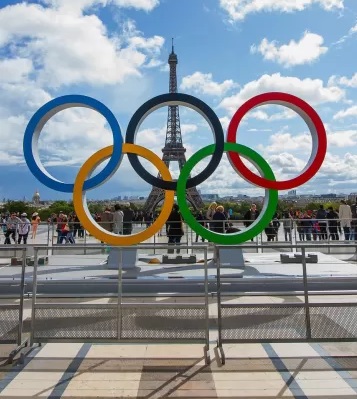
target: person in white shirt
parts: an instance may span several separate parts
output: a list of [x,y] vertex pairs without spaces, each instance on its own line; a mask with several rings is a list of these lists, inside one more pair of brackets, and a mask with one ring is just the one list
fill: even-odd
[[23,240],[23,244],[27,245],[27,240],[31,227],[31,223],[29,219],[27,218],[27,214],[22,212],[20,221],[17,226],[18,234],[18,244],[21,244],[22,239]]
[[119,204],[117,204],[114,206],[113,223],[113,233],[118,234],[123,234],[123,219],[124,215]]
[[339,214],[340,224],[343,229],[345,238],[345,240],[349,240],[350,238],[350,232],[352,217],[352,212],[350,206],[343,200],[341,200],[341,203],[339,207]]

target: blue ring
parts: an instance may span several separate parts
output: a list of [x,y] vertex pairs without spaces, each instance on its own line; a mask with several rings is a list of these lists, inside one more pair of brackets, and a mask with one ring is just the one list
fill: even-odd
[[31,172],[41,183],[54,190],[68,193],[73,192],[74,183],[65,183],[55,179],[50,173],[46,171],[39,158],[38,149],[38,138],[44,126],[49,119],[57,113],[65,109],[73,107],[83,107],[92,109],[100,113],[107,121],[112,131],[113,137],[113,154],[106,166],[96,175],[85,181],[84,186],[84,190],[89,190],[101,184],[112,176],[119,165],[122,155],[122,150],[123,140],[119,124],[113,113],[104,104],[97,100],[87,96],[81,95],[66,95],[54,99],[43,105],[31,118],[26,128],[24,136],[23,145],[24,158]]
[[[224,150],[224,135],[222,126],[218,117],[212,109],[204,102],[196,97],[181,93],[169,93],[154,97],[149,100],[139,107],[130,120],[127,129],[125,141],[134,145],[136,134],[142,122],[149,114],[157,109],[166,105],[171,106],[183,105],[194,110],[204,117],[210,126],[215,139],[215,150],[205,169],[192,178],[189,178],[186,184],[186,188],[196,187],[212,175],[220,163]],[[152,175],[144,168],[136,154],[128,154],[129,161],[136,172],[141,178],[152,186],[167,190],[177,190],[177,181],[166,181]]]

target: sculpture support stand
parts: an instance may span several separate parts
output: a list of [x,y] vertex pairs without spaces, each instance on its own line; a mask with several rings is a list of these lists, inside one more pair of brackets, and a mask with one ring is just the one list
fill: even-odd
[[[127,270],[136,268],[137,254],[137,247],[130,248],[126,248],[122,249],[119,247],[111,247],[108,258],[108,269],[118,270],[119,266],[121,261],[122,262],[121,266],[123,270]],[[122,257],[120,253],[120,252],[122,252]]]
[[[245,267],[245,263],[243,255],[243,252],[241,248],[231,248],[228,246],[226,247],[220,247],[219,249],[215,249],[214,259],[214,263],[217,264],[218,256],[219,255],[221,267],[230,267],[234,268],[237,267],[241,267],[239,268]],[[219,254],[217,252],[219,251]]]

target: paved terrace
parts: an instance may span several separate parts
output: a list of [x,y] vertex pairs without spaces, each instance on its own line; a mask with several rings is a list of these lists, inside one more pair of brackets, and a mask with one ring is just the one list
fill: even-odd
[[[16,360],[13,365],[7,365],[5,359],[9,352],[9,346],[0,346],[3,357],[0,361],[0,398],[48,398],[52,399],[69,398],[168,398],[172,397],[191,398],[304,398],[333,399],[357,398],[357,343],[274,343],[252,344],[224,344],[226,364],[222,366],[215,345],[217,334],[216,314],[217,310],[215,298],[211,298],[209,307],[210,323],[211,365],[205,365],[203,344],[151,344],[141,343],[131,344],[51,343],[24,350],[26,354],[24,365]],[[299,296],[286,298],[277,296],[251,297],[225,298],[229,303],[282,303],[286,301],[299,302],[304,299]],[[311,296],[310,302],[357,301],[357,297],[331,296]],[[25,300],[24,325],[25,336],[30,331],[31,300]],[[134,298],[135,302],[162,301],[182,301],[182,298]],[[81,300],[81,302],[101,304],[115,302],[112,298],[103,299]],[[78,303],[77,299],[61,299],[62,303]],[[45,302],[59,302],[55,298]],[[190,303],[196,299],[186,298]]]
[[212,363],[208,366],[204,364],[201,345],[152,345],[140,344],[132,345],[67,343],[69,344],[47,344],[30,351],[24,365],[0,366],[0,398],[133,398],[169,398],[173,397],[188,398],[293,398],[338,399],[357,398],[357,344],[232,344],[226,346],[227,363],[221,367],[212,349]]

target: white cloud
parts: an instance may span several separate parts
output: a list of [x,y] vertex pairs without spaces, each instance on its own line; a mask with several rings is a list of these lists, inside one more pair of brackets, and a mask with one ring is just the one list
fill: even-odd
[[223,116],[225,117],[219,118],[219,119],[221,123],[224,130],[225,131],[228,127],[230,122],[230,118],[226,117],[228,116]]
[[114,4],[121,7],[141,9],[146,11],[150,11],[159,5],[159,0],[113,0]]
[[[1,93],[0,116],[1,131],[0,136],[8,155],[3,157],[9,164],[24,163],[22,148],[23,133],[30,118],[37,109],[55,96],[57,88],[74,84],[106,85],[106,104],[113,90],[122,89],[121,93],[125,93],[126,86],[119,84],[141,75],[141,69],[155,60],[160,54],[165,39],[159,36],[146,37],[136,29],[135,24],[129,20],[121,26],[122,32],[113,37],[99,18],[88,11],[90,7],[105,5],[108,1],[82,0],[53,0],[45,2],[47,6],[25,3],[0,8],[0,49],[6,49],[7,58],[3,56],[0,62],[0,89]],[[58,114],[47,123],[40,138],[41,161],[47,166],[78,166],[96,150],[112,143],[111,133],[104,118],[95,112],[87,109],[73,108]],[[138,7],[156,3],[157,1],[136,1]],[[145,82],[141,82],[140,86],[145,88]],[[127,103],[131,95],[125,97]],[[134,1],[125,3],[134,5]],[[87,10],[85,16],[82,10]]]
[[88,83],[94,85],[122,83],[127,77],[140,75],[140,68],[157,57],[164,42],[163,38],[159,36],[144,38],[141,32],[137,31],[134,24],[129,20],[124,26],[122,36],[110,37],[104,24],[95,14],[88,15],[64,13],[59,9],[42,7],[38,5],[22,3],[0,9],[0,47],[5,45],[12,44],[12,52],[18,57],[31,59],[39,72],[37,78],[40,83],[55,87],[77,83]]
[[343,43],[348,39],[352,37],[357,31],[357,24],[350,28],[350,29],[347,34],[343,35],[340,39],[333,43],[331,44],[334,45],[339,45]]
[[0,61],[0,83],[14,83],[23,81],[27,79],[29,74],[33,71],[33,65],[31,59],[21,58],[5,59]]
[[92,7],[97,6],[106,6],[112,4],[119,7],[124,8],[134,8],[139,10],[150,11],[154,8],[159,4],[159,0],[44,0],[43,2],[59,10],[63,13],[72,13],[77,14],[82,12]]
[[331,148],[341,148],[346,147],[344,148],[349,148],[353,147],[357,145],[357,130],[346,130],[334,131],[329,128],[327,128],[327,137],[328,147]]
[[323,81],[319,79],[314,79],[308,78],[302,79],[295,77],[283,76],[279,73],[269,75],[265,74],[257,80],[252,81],[244,85],[243,87],[238,93],[223,99],[219,106],[220,107],[226,109],[231,115],[235,112],[239,106],[252,97],[258,94],[274,91],[285,92],[295,95],[313,105],[329,102],[337,102],[344,98],[345,92],[344,90],[336,86],[331,86],[325,87]]
[[357,73],[356,73],[350,78],[348,78],[344,76],[340,77],[335,75],[331,76],[328,83],[330,85],[335,85],[337,84],[349,87],[356,88],[357,86]]
[[270,114],[269,114],[263,110],[265,109],[269,109],[272,107],[270,106],[265,106],[263,105],[258,109],[248,113],[247,118],[255,119],[263,121],[270,122],[289,119],[295,118],[297,115],[295,112],[289,109],[285,109],[284,111],[276,113]]
[[344,9],[344,0],[220,0],[220,5],[228,14],[231,20],[232,21],[243,20],[249,14],[259,12],[269,12],[273,11],[282,12],[293,12],[302,11],[313,4],[317,4],[325,10],[330,11],[336,9]]
[[341,181],[349,180],[351,182],[352,179],[357,178],[357,155],[354,155],[348,152],[341,156],[333,154],[327,152],[324,162],[319,172],[320,175],[325,176],[329,179],[331,186]]
[[302,170],[305,166],[305,162],[289,153],[283,152],[275,155],[271,155],[268,159],[269,164],[274,167],[275,166],[274,170],[281,176],[285,175],[295,174]]
[[333,119],[337,120],[338,119],[342,119],[346,117],[355,116],[357,116],[357,105],[352,106],[344,110],[342,110],[336,113],[333,117]]
[[191,133],[197,132],[198,128],[197,125],[193,124],[181,124],[181,130],[182,136],[186,136],[190,134]]
[[222,96],[228,91],[237,86],[238,85],[232,81],[234,80],[226,80],[221,83],[214,82],[212,78],[212,74],[210,73],[205,74],[198,71],[190,75],[183,77],[180,85],[180,89],[185,90],[191,90],[197,93],[218,96]]
[[275,40],[270,42],[265,37],[258,46],[254,45],[250,48],[252,53],[258,53],[262,54],[265,60],[274,61],[286,67],[311,63],[317,60],[320,56],[328,51],[328,48],[322,46],[324,40],[322,36],[309,32],[305,32],[302,38],[297,43],[294,39],[287,44],[279,46]]
[[312,142],[310,134],[301,134],[294,136],[289,133],[285,132],[279,132],[274,134],[269,137],[269,146],[260,146],[260,149],[268,153],[277,153],[289,151],[298,151],[306,153],[306,151],[311,151]]

